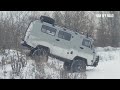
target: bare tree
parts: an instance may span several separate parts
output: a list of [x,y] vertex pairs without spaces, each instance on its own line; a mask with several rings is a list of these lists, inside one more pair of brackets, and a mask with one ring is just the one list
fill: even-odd
[[[106,22],[104,18],[102,17],[100,17],[99,22],[99,26],[97,32],[97,42],[98,46],[102,46],[102,47],[106,46],[106,42],[107,40],[106,39],[107,35],[105,34],[107,34],[106,30],[107,32],[106,26]],[[101,15],[104,13],[102,11],[98,13]]]
[[113,14],[115,16],[113,17],[101,17],[99,20],[99,25],[97,35],[97,39],[98,37],[97,42],[98,42],[97,45],[100,46],[104,47],[105,46],[109,46],[118,47],[119,45],[119,41],[120,43],[119,39],[120,35],[119,31],[120,25],[119,18],[120,20],[119,13],[118,11],[105,11],[107,12],[103,11],[105,12],[100,12],[100,14],[107,14],[105,13],[109,14]]
[[56,24],[62,26],[63,26],[63,16],[61,12],[59,11],[54,11],[52,16],[55,21]]
[[119,11],[111,11],[109,12],[115,16],[110,20],[111,26],[109,26],[111,29],[111,38],[112,42],[111,40],[111,46],[116,47],[120,46],[119,45],[120,39],[119,41],[120,35],[120,29],[119,31],[120,25],[120,20],[119,22],[120,16],[118,15],[120,15]]

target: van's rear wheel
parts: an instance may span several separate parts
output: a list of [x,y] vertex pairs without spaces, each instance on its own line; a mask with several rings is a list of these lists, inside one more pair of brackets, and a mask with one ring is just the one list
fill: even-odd
[[86,64],[84,60],[76,59],[78,60],[73,60],[71,67],[71,71],[74,72],[85,72],[86,70]]
[[42,61],[47,62],[48,60],[48,50],[45,50],[44,48],[40,48],[35,50],[34,51],[32,54],[32,58],[36,60],[37,61]]

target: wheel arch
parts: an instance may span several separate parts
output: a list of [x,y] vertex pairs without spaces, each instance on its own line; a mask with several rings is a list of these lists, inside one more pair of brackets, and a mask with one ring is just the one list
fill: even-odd
[[50,53],[50,48],[45,46],[39,45],[38,46],[37,44],[36,49],[42,48],[46,50]]

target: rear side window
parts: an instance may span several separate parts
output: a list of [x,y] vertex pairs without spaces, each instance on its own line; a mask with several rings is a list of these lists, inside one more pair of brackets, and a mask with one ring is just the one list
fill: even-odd
[[70,41],[71,38],[71,34],[63,31],[59,31],[58,36],[60,38]]
[[90,48],[91,46],[91,42],[89,40],[85,39],[83,39],[82,45],[83,45]]
[[43,24],[41,31],[50,35],[55,36],[57,30],[54,28],[44,25]]

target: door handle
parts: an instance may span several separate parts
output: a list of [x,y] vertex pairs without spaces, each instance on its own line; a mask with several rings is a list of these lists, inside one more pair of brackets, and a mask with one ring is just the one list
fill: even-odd
[[80,47],[80,49],[85,49],[82,47]]
[[56,39],[56,41],[61,41],[58,39]]

